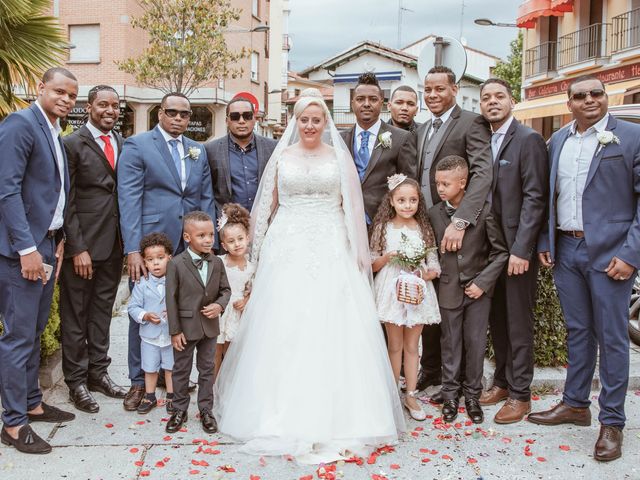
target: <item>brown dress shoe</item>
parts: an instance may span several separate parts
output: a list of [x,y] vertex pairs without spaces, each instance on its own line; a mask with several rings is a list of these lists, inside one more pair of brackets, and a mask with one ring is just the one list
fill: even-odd
[[494,418],[495,423],[502,424],[509,424],[518,422],[524,419],[525,415],[531,411],[531,401],[521,401],[511,398],[507,398],[506,402],[496,414]]
[[573,424],[579,426],[591,426],[591,415],[589,407],[580,408],[572,407],[561,402],[549,410],[528,414],[528,421],[536,424],[545,425]]
[[487,406],[494,405],[508,398],[508,390],[495,385],[486,391],[483,391],[480,397],[479,402],[481,406]]
[[126,395],[123,402],[124,409],[128,411],[136,411],[141,402],[143,397],[145,393],[145,389],[144,385],[132,385]]
[[600,433],[594,449],[594,458],[599,461],[603,462],[615,460],[622,456],[622,450],[623,434],[622,430],[614,426],[601,425]]

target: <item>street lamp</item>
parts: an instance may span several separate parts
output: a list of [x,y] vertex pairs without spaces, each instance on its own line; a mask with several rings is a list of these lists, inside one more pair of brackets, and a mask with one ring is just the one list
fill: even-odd
[[259,25],[250,29],[243,28],[239,28],[227,29],[222,30],[222,33],[260,33],[267,32],[271,29],[268,25]]
[[508,27],[517,28],[517,25],[513,23],[493,22],[492,20],[485,18],[474,19],[474,23],[481,26],[487,26]]

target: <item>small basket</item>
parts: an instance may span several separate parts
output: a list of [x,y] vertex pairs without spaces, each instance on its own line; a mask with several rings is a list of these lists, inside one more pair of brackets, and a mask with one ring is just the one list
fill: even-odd
[[425,300],[425,283],[421,276],[403,273],[397,278],[396,285],[396,297],[399,302],[414,305],[419,305]]

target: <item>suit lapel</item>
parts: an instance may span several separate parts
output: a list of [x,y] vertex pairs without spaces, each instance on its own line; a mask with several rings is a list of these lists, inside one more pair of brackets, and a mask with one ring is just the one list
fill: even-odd
[[[185,165],[185,174],[186,178],[185,185],[188,185],[191,178],[191,175],[194,170],[195,163],[201,160],[202,147],[201,147],[195,142],[188,138],[183,135],[183,146],[186,158],[184,159]],[[193,147],[200,149],[200,154],[197,159],[193,160],[189,154],[189,149]]]
[[219,157],[221,160],[221,166],[225,176],[225,180],[230,198],[232,195],[232,189],[230,169],[229,144],[232,139],[227,134],[226,138],[226,142],[220,142],[219,147],[220,148]]
[[194,276],[200,285],[205,286],[202,281],[202,279],[198,270],[195,266],[189,253],[186,250],[183,256],[183,260],[186,266],[187,270],[189,270]]
[[[89,129],[85,125],[80,128],[79,134],[82,138],[85,144],[93,151],[97,154],[100,159],[102,164],[109,174],[115,179],[115,172],[109,163],[103,151],[96,142],[91,133]],[[119,153],[121,148],[118,148]]]
[[[586,189],[590,182],[593,178],[603,156],[606,146],[601,146],[598,141],[598,146],[595,151],[594,156],[591,162],[584,188]],[[606,129],[613,132],[617,125],[617,120],[610,114]]]
[[52,154],[52,158],[57,167],[57,159],[55,147],[49,128],[49,124],[47,119],[43,115],[39,108],[35,104],[30,107],[32,112],[36,118],[43,132]]
[[424,167],[423,162],[424,149],[425,149],[427,143],[428,133],[431,128],[431,119],[425,123],[425,126],[421,132],[417,142],[418,148],[418,162],[420,166],[419,175],[422,175],[422,171]]
[[461,112],[460,106],[456,105],[453,110],[449,119],[446,125],[444,126],[445,130],[440,138],[440,140],[434,151],[433,159],[436,159],[448,136],[455,126],[456,125]]
[[157,127],[152,132],[154,142],[157,149],[164,161],[166,165],[177,184],[180,190],[182,190],[181,182],[170,152],[163,136]]
[[386,123],[382,122],[376,138],[374,142],[374,148],[372,152],[363,177],[362,183],[364,183],[371,172],[372,171],[382,155],[384,149],[379,141],[379,136],[383,133],[389,130]]
[[346,143],[349,150],[353,158],[355,159],[354,142],[355,129],[355,125],[347,132],[346,139]]
[[554,142],[557,146],[553,150],[551,161],[550,176],[550,190],[553,194],[555,191],[555,187],[558,168],[559,158],[563,147],[571,131],[569,126],[558,132],[558,139]]
[[209,258],[207,262],[208,262],[207,280],[205,286],[208,285],[213,273],[214,266],[213,261],[213,253],[211,253]]

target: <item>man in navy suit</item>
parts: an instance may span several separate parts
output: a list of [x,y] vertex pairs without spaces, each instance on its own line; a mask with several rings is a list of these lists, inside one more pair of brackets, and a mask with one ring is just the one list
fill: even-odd
[[[148,276],[139,248],[142,237],[153,232],[160,232],[167,235],[174,246],[174,256],[184,250],[182,235],[183,216],[191,211],[202,210],[215,219],[215,209],[210,170],[205,149],[200,144],[182,135],[187,128],[191,114],[190,102],[186,96],[180,93],[168,93],[161,101],[158,126],[152,130],[129,138],[125,141],[120,159],[117,165],[118,193],[121,229],[130,277],[133,282],[139,281],[141,275]],[[131,411],[136,410],[144,394],[144,374],[141,368],[139,324],[130,318],[128,359],[131,387],[124,400],[124,408]]]
[[549,143],[550,175],[550,203],[547,228],[541,235],[538,246],[539,257],[542,265],[554,267],[554,277],[567,327],[569,359],[563,401],[550,410],[528,415],[529,422],[546,425],[571,424],[589,426],[591,421],[589,396],[598,350],[601,391],[598,398],[599,406],[600,433],[594,449],[594,459],[601,461],[615,460],[621,456],[625,420],[624,405],[629,373],[628,306],[636,271],[640,264],[640,126],[619,120],[608,114],[608,98],[602,82],[594,76],[583,76],[574,80],[568,90],[568,106],[575,120],[553,135]]
[[73,420],[75,416],[44,403],[38,381],[38,372],[40,361],[40,337],[47,323],[55,281],[49,276],[54,268],[56,279],[62,262],[64,245],[62,228],[69,186],[65,152],[59,135],[61,131],[59,119],[66,116],[75,105],[78,89],[77,79],[67,69],[54,68],[47,71],[38,85],[38,99],[28,108],[10,115],[0,124],[0,149],[2,156],[0,163],[0,317],[4,330],[0,338],[0,392],[3,407],[1,441],[25,453],[41,454],[51,452],[51,446],[31,429],[29,422],[60,422]]

